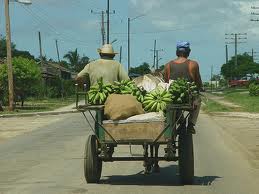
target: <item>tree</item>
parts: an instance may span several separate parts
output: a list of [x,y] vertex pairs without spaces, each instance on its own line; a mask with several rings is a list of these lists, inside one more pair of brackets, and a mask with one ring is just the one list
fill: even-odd
[[[0,41],[0,58],[5,58],[7,53],[6,44],[6,39],[5,38],[1,38]],[[11,42],[11,46],[12,52],[15,48],[15,45],[12,43]]]
[[66,55],[65,53],[64,58],[68,60],[69,64],[70,64],[72,69],[75,70],[78,65],[79,65],[80,61],[80,57],[78,52],[76,48],[75,51],[69,51]]
[[213,75],[210,81],[218,81],[222,78],[221,77],[220,75]]
[[[37,87],[40,85],[41,81],[41,73],[40,69],[35,60],[31,60],[26,58],[20,57],[16,58],[13,58],[12,65],[13,63],[14,84],[15,98],[21,100],[23,105],[24,100],[29,96],[33,96],[37,93],[38,89]],[[7,66],[8,65],[4,64],[0,66],[0,95],[1,93],[0,99],[5,102],[7,101],[8,89],[7,76],[8,78],[7,71]]]
[[258,64],[254,62],[253,61],[252,57],[250,56],[246,53],[237,56],[238,62],[237,67],[235,67],[235,57],[232,57],[230,61],[226,64],[223,64],[221,68],[221,73],[224,77],[224,78],[228,80],[232,78],[240,78],[248,74],[252,74],[259,73],[259,64]]
[[81,58],[76,48],[75,51],[69,51],[66,55],[65,53],[64,58],[68,60],[69,64],[71,67],[70,69],[74,70],[76,72],[80,72],[85,66],[86,65],[88,64],[90,59],[86,56],[84,54],[82,58]]
[[[19,57],[19,56],[30,59],[34,59],[34,56],[29,53],[28,51],[24,51],[18,50],[16,49],[16,45],[13,43],[11,43],[12,56],[15,57]],[[4,38],[0,38],[0,58],[5,58],[6,56],[7,51],[6,48],[6,39]]]
[[76,72],[80,72],[83,68],[84,70],[84,67],[88,64],[90,59],[88,59],[90,58],[84,55],[83,56],[80,60],[80,62],[78,66],[75,70]]
[[151,73],[150,67],[148,63],[144,62],[143,64],[137,67],[131,68],[130,67],[129,73],[133,73],[141,75],[147,74]]
[[160,67],[159,65],[159,70],[162,71],[164,70],[165,66],[166,65],[161,65]]
[[68,69],[70,69],[70,65],[67,61],[63,60],[61,60],[59,64],[61,64],[59,65]]

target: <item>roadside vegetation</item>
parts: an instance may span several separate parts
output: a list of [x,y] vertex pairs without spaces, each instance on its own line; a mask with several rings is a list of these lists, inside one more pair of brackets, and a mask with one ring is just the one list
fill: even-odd
[[203,99],[204,104],[202,106],[202,110],[206,112],[206,113],[215,112],[231,112],[232,110],[232,109],[222,105],[221,104],[216,102],[216,101],[211,100],[207,100]]
[[259,96],[256,96],[250,95],[249,90],[246,88],[242,88],[238,89],[234,88],[236,89],[227,89],[223,91],[217,93],[213,93],[213,95],[222,96],[224,101],[225,100],[233,103],[237,105],[241,106],[241,108],[233,108],[227,107],[216,102],[212,100],[209,100],[203,108],[209,112],[230,112],[228,111],[246,112],[259,113]]
[[5,112],[0,112],[0,114],[11,114],[24,113],[37,112],[52,111],[59,108],[69,105],[75,102],[75,97],[73,96],[65,98],[51,98],[41,99],[29,98],[24,105],[25,106],[21,106],[21,102],[17,104],[14,112],[7,111],[7,107]]
[[[55,109],[76,102],[74,97],[75,93],[75,83],[72,76],[69,78],[58,71],[46,76],[44,72],[45,67],[41,67],[39,58],[36,58],[27,51],[21,51],[16,49],[16,45],[12,42],[12,63],[13,67],[14,95],[15,109],[14,113],[22,112],[50,111]],[[6,39],[0,35],[0,114],[10,113],[8,110],[8,80],[7,65],[5,60],[6,56]],[[59,67],[63,67],[74,73],[81,71],[89,61],[88,57],[84,55],[81,57],[76,48],[64,55],[63,60],[58,62],[43,56],[43,62],[46,66],[49,63],[53,63]]]
[[238,91],[226,92],[225,96],[224,94],[224,99],[228,100],[236,104],[241,106],[243,111],[248,112],[259,112],[259,97],[257,96],[252,96],[250,95],[248,90],[246,91]]

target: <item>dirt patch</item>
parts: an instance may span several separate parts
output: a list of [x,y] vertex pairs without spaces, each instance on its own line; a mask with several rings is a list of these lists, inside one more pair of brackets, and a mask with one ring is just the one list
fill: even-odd
[[259,114],[250,115],[250,113],[244,113],[240,115],[244,117],[235,117],[232,115],[237,113],[231,113],[225,114],[224,112],[225,116],[221,114],[213,114],[213,118],[222,128],[228,134],[236,141],[241,145],[243,150],[241,150],[246,152],[246,155],[254,167],[259,169],[259,119]]
[[240,118],[255,119],[259,119],[259,113],[255,113],[241,112],[212,112],[214,113],[209,113],[212,115],[220,117],[220,116],[223,117],[231,117]]
[[18,135],[24,134],[37,129],[41,127],[57,121],[61,119],[60,118],[59,116],[34,116],[32,117],[21,117],[5,118],[1,118],[0,133],[0,141],[3,141],[9,138],[14,137]]
[[206,95],[205,95],[207,98],[217,102],[218,103],[227,107],[232,108],[240,108],[242,107],[238,105],[228,101],[223,98],[225,97],[217,96],[216,96],[212,94],[206,93]]

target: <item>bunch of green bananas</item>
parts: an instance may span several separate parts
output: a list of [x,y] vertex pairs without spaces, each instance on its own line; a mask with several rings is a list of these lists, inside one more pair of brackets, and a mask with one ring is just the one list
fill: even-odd
[[177,79],[176,81],[172,82],[172,83],[169,88],[169,91],[172,95],[172,99],[174,104],[182,104],[189,103],[191,95],[192,96],[194,96],[198,94],[198,90],[197,87],[194,82],[188,82],[187,80],[183,79]]
[[167,105],[168,104],[172,102],[172,95],[166,90],[158,90],[158,89],[146,94],[146,96],[144,98],[143,106],[145,110],[145,111],[150,112],[156,112],[163,111],[166,109]]
[[135,87],[135,89],[134,87],[131,94],[136,97],[137,100],[142,103],[144,102],[144,98],[147,92],[142,88]]
[[95,105],[99,105],[104,104],[109,94],[111,94],[113,92],[111,84],[104,84],[102,78],[100,78],[97,83],[96,85],[90,87],[90,89],[88,93],[88,100],[90,104]]
[[117,81],[114,81],[114,83],[112,87],[115,94],[132,94],[134,89],[136,89],[136,86],[134,82],[130,80],[122,80],[121,82]]

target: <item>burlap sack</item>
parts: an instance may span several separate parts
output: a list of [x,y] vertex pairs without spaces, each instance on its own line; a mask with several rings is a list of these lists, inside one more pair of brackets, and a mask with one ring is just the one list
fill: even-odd
[[141,103],[137,101],[135,97],[131,95],[127,95],[111,94],[107,99],[105,103],[105,107],[104,112],[106,117],[111,120],[121,120],[126,119],[132,116],[142,114],[144,113],[144,111]]

